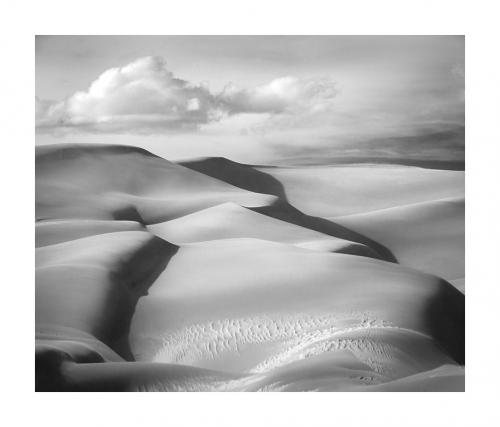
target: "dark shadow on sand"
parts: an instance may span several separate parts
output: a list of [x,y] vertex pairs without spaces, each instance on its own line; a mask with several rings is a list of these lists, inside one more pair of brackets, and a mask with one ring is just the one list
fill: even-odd
[[370,248],[377,254],[379,259],[396,263],[397,259],[387,247],[361,234],[347,228],[330,220],[305,214],[289,203],[286,194],[284,187],[281,182],[271,175],[256,169],[256,165],[241,164],[222,157],[215,157],[183,162],[178,163],[183,166],[202,173],[235,186],[252,192],[275,195],[279,198],[278,202],[270,206],[251,209],[259,213],[322,233],[331,236],[362,244]]

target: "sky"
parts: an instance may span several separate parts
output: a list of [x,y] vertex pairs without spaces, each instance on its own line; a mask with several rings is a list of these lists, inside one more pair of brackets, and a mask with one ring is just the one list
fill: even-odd
[[130,144],[140,146],[172,160],[205,156],[222,156],[248,163],[289,164],[323,164],[334,158],[381,158],[462,161],[464,157],[464,37],[460,36],[36,36],[36,144],[68,142]]

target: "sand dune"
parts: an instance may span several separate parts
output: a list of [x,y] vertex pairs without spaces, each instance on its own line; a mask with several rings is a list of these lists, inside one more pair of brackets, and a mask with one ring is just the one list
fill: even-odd
[[[191,169],[202,172],[208,175],[228,183],[254,192],[273,194],[279,198],[272,203],[261,207],[252,208],[253,210],[268,216],[340,239],[354,242],[358,244],[354,249],[353,253],[357,252],[360,245],[368,247],[372,256],[389,261],[396,261],[394,255],[385,247],[378,242],[325,218],[308,215],[289,203],[283,184],[267,171],[278,168],[261,167],[243,164],[223,158],[205,158],[182,162],[181,164]],[[320,241],[304,246],[313,249],[328,250],[328,246]],[[346,248],[345,253],[351,253]],[[321,192],[317,197],[322,197]]]
[[289,202],[294,206],[307,214],[322,217],[334,217],[354,214],[439,199],[464,196],[464,171],[459,171],[426,169],[415,167],[388,165],[338,165],[334,166],[318,166],[271,168],[260,167],[259,171],[269,174],[282,184]]
[[307,359],[271,373],[257,374],[236,374],[187,366],[162,363],[125,363],[121,362],[101,363],[85,363],[63,362],[57,380],[57,390],[66,391],[156,391],[179,392],[216,391],[222,392],[289,391],[297,392],[306,391],[348,391],[356,392],[379,391],[464,391],[464,369],[455,365],[443,365],[431,370],[422,372],[395,380],[382,382],[383,376],[371,371],[369,367],[358,361],[347,351],[339,351],[327,358]]
[[438,275],[449,280],[464,277],[465,246],[464,241],[464,211],[465,205],[463,197],[451,199],[437,200],[348,216],[332,218],[334,221],[380,242],[389,248],[395,255],[400,263],[431,273]]
[[[233,185],[239,186],[248,190],[277,195],[280,200],[272,204],[253,209],[264,214],[346,240],[351,240],[368,246],[386,260],[395,261],[398,256],[384,238],[379,238],[380,232],[373,234],[370,229],[365,233],[363,227],[350,227],[348,222],[337,220],[337,216],[359,213],[365,215],[369,212],[416,203],[425,203],[446,197],[463,199],[464,175],[463,171],[428,169],[387,164],[372,164],[289,167],[270,167],[246,165],[222,158],[204,158],[180,163],[194,170],[202,172]],[[463,234],[463,225],[455,224],[463,215],[463,211],[455,214],[445,226],[449,230],[457,230],[457,239]],[[454,252],[447,257],[457,264],[463,264],[463,257],[456,257]],[[427,226],[424,219],[412,228]],[[430,268],[429,272],[440,274],[442,270]],[[443,276],[452,279],[459,276],[453,273]],[[423,263],[407,264],[419,268]],[[447,212],[443,212],[441,216],[445,221]],[[440,225],[434,224],[433,231]]]
[[100,234],[122,231],[137,231],[144,230],[144,226],[138,222],[132,221],[89,220],[59,220],[55,221],[40,221],[35,224],[35,247],[45,246],[95,235]]
[[180,162],[178,164],[238,187],[254,192],[271,194],[279,197],[284,200],[286,197],[283,185],[280,181],[267,172],[266,169],[259,170],[257,166],[239,163],[223,157],[209,157]]
[[248,237],[279,242],[295,244],[308,249],[343,253],[356,254],[366,256],[377,257],[373,250],[364,245],[343,239],[337,238],[264,215],[242,207],[234,203],[227,203],[213,207],[163,223],[149,225],[148,229],[155,235],[173,243],[178,244],[234,238]]
[[148,289],[176,251],[177,247],[142,231],[125,231],[98,235],[38,248],[36,252],[36,293],[37,361],[42,372],[59,360],[61,354],[72,360],[92,358],[105,360],[132,359],[128,343],[129,326],[138,298],[146,293]]
[[94,391],[363,391],[464,390],[464,295],[440,277],[448,278],[458,287],[463,281],[463,173],[401,166],[354,166],[279,168],[244,165],[221,158],[201,159],[177,165],[135,147],[73,144],[38,147],[36,159],[36,390]]
[[[356,256],[308,251],[293,246],[252,239],[231,239],[187,245],[181,248],[152,288],[150,294],[139,302],[131,331],[131,348],[138,359],[185,364],[212,369],[223,369],[235,372],[256,370],[260,366],[279,366],[303,357],[304,344],[322,342],[334,349],[343,333],[346,341],[354,342],[351,350],[358,348],[360,355],[373,345],[378,348],[383,345],[372,333],[380,327],[383,336],[394,327],[418,341],[423,335],[435,346],[446,349],[442,354],[442,359],[462,361],[463,295],[446,282],[390,263]],[[352,338],[360,330],[366,332],[366,337]],[[283,362],[274,362],[279,354],[283,354]],[[404,344],[397,351],[404,352]],[[197,269],[188,268],[196,263]]]
[[36,148],[36,215],[38,220],[59,219],[108,219],[137,221],[148,224],[175,218],[211,206],[230,201],[249,207],[263,206],[275,200],[276,196],[259,194],[240,189],[165,160],[139,148],[123,146],[66,144],[42,146]]

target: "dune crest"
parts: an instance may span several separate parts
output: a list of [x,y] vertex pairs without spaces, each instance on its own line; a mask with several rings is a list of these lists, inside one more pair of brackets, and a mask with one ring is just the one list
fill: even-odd
[[447,199],[434,200],[408,205],[400,206],[361,214],[332,218],[336,222],[370,237],[384,244],[393,251],[400,263],[415,268],[440,276],[448,280],[464,277],[465,251],[465,203],[464,198],[451,198]]
[[[172,334],[181,334],[180,342],[185,343],[188,364],[213,369],[230,368],[234,362],[236,370],[250,370],[257,357],[257,347],[265,354],[284,330],[290,330],[282,339],[293,339],[296,327],[288,327],[289,321],[283,319],[300,314],[312,319],[314,328],[323,329],[322,323],[314,323],[326,313],[331,313],[335,328],[353,327],[369,322],[412,330],[431,337],[457,362],[463,359],[461,335],[456,328],[463,328],[463,295],[441,279],[389,263],[364,257],[308,251],[294,246],[253,239],[230,239],[226,240],[197,243],[182,247],[156,282],[149,295],[140,301],[132,328],[131,339],[133,350],[141,360],[153,360]],[[279,320],[269,320],[265,329],[273,328],[268,345],[259,344],[260,340],[248,342],[249,360],[244,356],[246,333],[252,334],[252,322],[238,323],[235,318],[260,315],[267,312]],[[229,347],[229,353],[217,350],[226,348],[228,339],[234,340],[234,345]],[[204,350],[196,357],[195,342]],[[187,271],[195,261],[198,268]],[[439,312],[433,308],[437,306],[445,307]],[[213,333],[212,341],[204,342]],[[191,345],[187,344],[189,339],[195,340]],[[226,261],[229,256],[231,260],[230,266]],[[223,322],[217,327],[218,318]]]
[[368,212],[393,207],[440,199],[464,196],[464,171],[426,169],[417,167],[384,164],[378,165],[345,165],[290,167],[274,168],[262,167],[258,169],[277,179],[283,186],[289,202],[294,206],[309,215],[330,218]]
[[112,219],[138,221],[147,224],[164,221],[188,214],[207,207],[230,201],[236,202],[244,206],[257,207],[271,203],[276,197],[271,195],[259,194],[244,190],[175,164],[136,147],[123,146],[75,144],[36,147],[36,215],[38,220],[71,219]]
[[[245,165],[222,158],[199,159],[175,164],[136,147],[70,144],[38,147],[36,158],[36,389],[67,391],[354,391],[463,390],[464,378],[464,295],[443,277],[463,287],[462,255],[457,245],[462,240],[463,196],[460,186],[463,173],[401,166],[346,166],[290,168]],[[445,251],[447,261],[432,262]]]
[[38,248],[36,252],[36,293],[37,355],[37,388],[46,388],[48,379],[43,379],[46,370],[65,361],[85,361],[90,358],[95,362],[107,360],[133,359],[128,340],[129,329],[137,302],[148,290],[178,248],[144,231],[123,231],[96,235]]
[[167,222],[147,226],[152,233],[173,243],[180,244],[235,238],[253,238],[293,244],[307,249],[342,253],[348,253],[378,258],[377,254],[370,248],[361,244],[325,234],[262,214],[233,203],[224,203]]
[[[390,250],[378,242],[352,230],[348,229],[333,221],[307,214],[289,202],[284,185],[269,172],[277,168],[243,164],[224,158],[204,158],[179,163],[191,169],[202,172],[233,185],[236,185],[251,191],[274,194],[278,199],[266,206],[250,208],[256,212],[324,234],[354,243],[344,246],[343,252],[353,254],[357,253],[375,257],[395,263],[396,259]],[[326,250],[327,246],[322,244],[311,243],[311,248]],[[331,246],[332,251],[337,251],[338,247]],[[368,249],[361,249],[361,245]],[[318,197],[322,196],[321,192]]]

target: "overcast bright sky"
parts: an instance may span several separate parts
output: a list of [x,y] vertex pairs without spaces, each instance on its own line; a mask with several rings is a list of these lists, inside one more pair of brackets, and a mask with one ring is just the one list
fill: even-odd
[[332,156],[390,157],[447,160],[463,160],[464,145],[464,38],[460,36],[327,36],[291,37],[237,36],[39,36],[36,40],[36,103],[37,143],[88,142],[119,143],[139,145],[171,159],[198,156],[224,156],[247,162],[321,162]]

